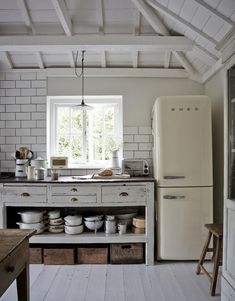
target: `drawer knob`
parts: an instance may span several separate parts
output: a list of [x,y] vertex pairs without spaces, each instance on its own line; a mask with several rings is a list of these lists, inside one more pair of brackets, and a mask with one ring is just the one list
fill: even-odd
[[78,191],[77,188],[72,188],[71,191],[73,192],[77,192]]
[[9,266],[6,268],[7,272],[12,273],[14,272],[15,268],[14,266]]
[[21,197],[29,197],[31,195],[27,192],[23,192],[22,194],[21,192]]
[[118,195],[121,196],[125,197],[129,195],[128,194],[127,192],[122,192]]
[[78,198],[71,198],[71,202],[77,202],[78,200]]

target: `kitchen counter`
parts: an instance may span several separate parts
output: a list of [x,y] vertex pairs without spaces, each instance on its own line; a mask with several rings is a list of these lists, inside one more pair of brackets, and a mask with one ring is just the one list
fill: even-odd
[[101,179],[93,179],[77,178],[80,176],[60,176],[58,180],[51,180],[51,177],[47,177],[43,180],[27,180],[27,178],[19,178],[15,177],[0,179],[0,183],[13,183],[11,184],[18,183],[22,183],[26,184],[28,183],[32,184],[40,183],[38,184],[49,183],[99,183],[112,183],[127,182],[131,183],[140,182],[154,182],[155,180],[154,178],[150,177],[133,177],[121,179],[105,179],[107,178]]

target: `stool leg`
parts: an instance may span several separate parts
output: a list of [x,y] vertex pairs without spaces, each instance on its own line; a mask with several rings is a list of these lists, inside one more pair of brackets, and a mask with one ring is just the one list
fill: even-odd
[[198,264],[196,270],[196,274],[200,274],[201,270],[201,264],[202,266],[205,258],[205,254],[206,256],[207,251],[210,241],[212,234],[209,230],[208,235],[208,236],[203,248]]
[[214,266],[212,276],[211,282],[210,291],[211,296],[214,296],[215,294],[217,280],[219,265],[220,256],[220,251],[222,244],[222,239],[223,238],[219,237],[216,242],[216,251],[214,261]]

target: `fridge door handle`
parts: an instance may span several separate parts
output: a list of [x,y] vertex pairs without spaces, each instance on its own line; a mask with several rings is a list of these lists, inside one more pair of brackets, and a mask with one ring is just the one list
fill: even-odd
[[167,180],[176,179],[183,179],[186,177],[184,176],[164,176],[163,178]]
[[164,195],[163,198],[165,199],[169,199],[167,200],[172,199],[185,199],[185,196],[183,195],[179,196],[171,195]]

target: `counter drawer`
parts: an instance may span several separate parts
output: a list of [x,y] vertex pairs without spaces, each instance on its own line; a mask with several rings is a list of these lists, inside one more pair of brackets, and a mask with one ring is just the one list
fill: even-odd
[[127,186],[122,185],[118,186],[108,186],[102,187],[102,202],[105,203],[110,203],[119,202],[117,203],[126,202],[145,202],[146,200],[146,187],[144,186]]
[[54,185],[52,186],[51,187],[51,191],[52,195],[74,195],[72,196],[79,195],[96,195],[96,187],[94,186],[86,185],[80,186],[82,185]]
[[47,202],[47,187],[45,186],[31,186],[25,186],[21,185],[23,186],[4,186],[2,196],[3,201],[6,202],[33,202],[37,202],[41,203],[43,202]]
[[54,203],[68,203],[72,204],[87,203],[95,203],[96,201],[96,195],[72,195],[68,196],[64,195],[52,195],[51,198],[51,202]]

